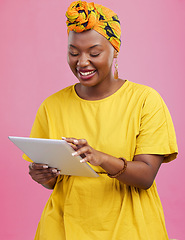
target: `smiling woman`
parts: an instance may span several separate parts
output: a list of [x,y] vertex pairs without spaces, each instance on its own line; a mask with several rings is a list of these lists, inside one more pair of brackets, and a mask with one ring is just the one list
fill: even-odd
[[[117,56],[117,52],[111,44],[107,39],[94,30],[91,30],[80,33],[77,33],[73,31],[69,32],[68,45],[69,43],[68,52],[68,62],[71,69],[74,74],[79,80],[80,83],[76,85],[76,90],[78,95],[82,98],[87,99],[91,99],[92,96],[94,100],[95,99],[100,99],[108,96],[112,94],[120,88],[124,81],[120,79],[115,80],[112,72],[112,67],[113,59]],[[89,88],[84,88],[85,85]],[[94,91],[95,88],[98,91]]]
[[[154,240],[158,239],[167,240],[168,236],[166,231],[163,211],[154,180],[162,162],[169,162],[177,157],[177,147],[174,127],[168,110],[164,102],[157,92],[151,88],[114,77],[112,70],[113,61],[119,51],[121,30],[119,20],[116,14],[109,9],[97,4],[78,1],[71,4],[66,14],[68,31],[68,63],[73,73],[78,80],[76,84],[63,89],[49,97],[42,103],[38,111],[30,136],[42,138],[61,139],[61,135],[74,148],[76,156],[80,155],[83,159],[81,163],[87,162],[101,177],[94,178],[60,175],[59,171],[46,165],[31,163],[29,167],[29,172],[33,180],[47,188],[54,189],[46,205],[39,223],[35,240],[51,239],[60,240],[87,239],[92,240],[97,239],[116,240],[120,239],[129,240]],[[24,155],[25,160],[31,161],[28,157]]]

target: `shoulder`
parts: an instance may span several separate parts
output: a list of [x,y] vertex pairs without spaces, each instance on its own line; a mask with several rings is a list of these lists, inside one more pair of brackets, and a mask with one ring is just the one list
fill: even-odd
[[59,109],[63,108],[63,106],[65,106],[69,99],[73,99],[74,97],[74,85],[71,85],[53,94],[48,97],[41,103],[37,112],[38,115],[48,115],[48,112],[58,111],[56,110]]
[[69,86],[51,95],[44,100],[41,105],[45,105],[50,106],[56,105],[57,103],[61,103],[72,97],[74,90],[74,85],[70,85],[72,86]]
[[154,89],[148,86],[133,82],[129,81],[128,80],[128,84],[127,86],[128,90],[132,91],[135,94],[139,94],[139,95],[143,94],[147,95],[151,94],[155,94],[159,95],[157,91]]
[[156,102],[160,103],[163,102],[163,101],[159,93],[154,89],[148,86],[132,82],[128,81],[127,84],[126,89],[126,93],[136,101],[141,102],[139,103],[145,104],[147,102]]

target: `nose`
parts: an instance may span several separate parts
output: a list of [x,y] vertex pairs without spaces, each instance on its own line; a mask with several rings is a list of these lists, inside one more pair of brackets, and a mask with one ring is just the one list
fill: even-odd
[[89,64],[89,60],[86,54],[84,53],[80,55],[77,62],[77,66],[81,67],[82,68],[87,67]]

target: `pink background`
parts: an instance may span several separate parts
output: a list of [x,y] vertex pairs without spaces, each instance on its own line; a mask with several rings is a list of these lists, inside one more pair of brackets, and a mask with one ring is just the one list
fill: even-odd
[[[0,99],[1,129],[0,148],[1,160],[0,175],[1,179],[0,230],[0,240],[33,240],[39,219],[45,204],[51,192],[32,181],[28,173],[28,163],[21,159],[22,153],[8,139],[8,135],[28,136],[38,108],[42,101],[48,96],[64,87],[77,82],[68,66],[66,60],[67,38],[65,22],[65,11],[71,1],[53,0],[0,0],[0,75],[1,89]],[[185,179],[185,163],[183,159],[185,152],[183,147],[185,114],[184,100],[185,76],[185,0],[139,0],[135,1],[119,0],[100,0],[99,3],[111,8],[118,14],[122,24],[122,47],[119,56],[119,73],[122,78],[151,86],[159,92],[165,101],[172,115],[177,135],[179,150],[178,159],[172,163],[162,165],[156,180],[160,197],[164,208],[167,229],[170,238],[185,239],[184,217],[185,209],[185,189],[184,185]]]

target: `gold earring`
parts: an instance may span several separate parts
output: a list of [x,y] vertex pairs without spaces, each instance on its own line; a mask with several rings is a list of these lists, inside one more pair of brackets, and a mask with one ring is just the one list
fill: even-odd
[[115,61],[115,65],[114,78],[117,79],[118,79],[118,68],[117,57]]

